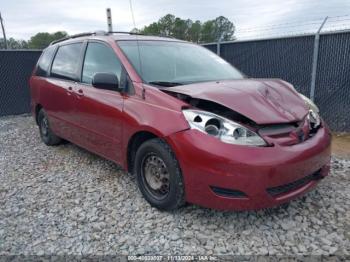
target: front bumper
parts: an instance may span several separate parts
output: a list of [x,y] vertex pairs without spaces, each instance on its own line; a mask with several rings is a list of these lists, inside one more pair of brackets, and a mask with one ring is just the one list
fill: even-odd
[[242,210],[268,208],[287,202],[301,195],[315,187],[319,179],[328,175],[330,167],[330,150],[331,136],[328,128],[320,128],[313,137],[301,143],[292,146],[254,147],[225,144],[217,139],[192,129],[173,134],[166,139],[174,150],[182,170],[185,186],[186,201],[206,207],[224,210]]

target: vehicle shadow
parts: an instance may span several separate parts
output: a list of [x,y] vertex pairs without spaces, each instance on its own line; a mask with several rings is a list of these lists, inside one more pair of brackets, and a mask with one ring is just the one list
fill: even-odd
[[[133,193],[136,199],[139,198],[143,205],[147,206],[149,212],[153,212],[162,217],[171,217],[180,228],[193,230],[197,225],[202,225],[206,227],[212,228],[212,230],[224,230],[228,228],[234,229],[235,233],[239,233],[248,230],[252,226],[264,229],[270,228],[276,220],[284,219],[289,221],[294,219],[297,216],[308,216],[308,206],[313,205],[317,208],[317,203],[314,201],[323,195],[316,189],[297,199],[291,202],[277,207],[253,211],[222,211],[206,208],[191,204],[187,204],[183,207],[174,211],[160,211],[152,207],[143,199],[141,194],[137,188],[134,175],[127,172],[118,165],[111,161],[105,159],[80,147],[70,143],[65,143],[59,147],[64,147],[70,151],[75,151],[75,155],[83,159],[82,163],[89,163],[89,165],[97,165],[102,163],[109,170],[114,170],[110,173],[109,171],[96,173],[94,179],[98,182],[103,182],[104,185],[112,185],[117,176],[123,176],[129,183],[135,183],[135,189]],[[136,214],[141,216],[144,214]],[[236,223],[233,227],[231,226]]]

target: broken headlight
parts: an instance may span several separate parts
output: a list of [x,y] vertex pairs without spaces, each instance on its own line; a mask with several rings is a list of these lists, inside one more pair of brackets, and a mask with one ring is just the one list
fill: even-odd
[[319,113],[319,109],[313,101],[305,96],[299,93],[300,97],[304,100],[305,104],[309,107],[308,108],[316,113]]
[[219,139],[225,143],[241,145],[258,146],[265,146],[266,144],[264,140],[260,136],[254,132],[239,124],[230,120],[212,113],[206,111],[194,110],[187,109],[183,110],[183,114],[190,125],[192,129],[196,129],[202,132],[215,137]]
[[308,119],[310,124],[310,128],[312,129],[317,127],[320,125],[321,121],[319,113],[319,109],[312,100],[301,94],[299,94],[301,98],[302,98],[309,109]]

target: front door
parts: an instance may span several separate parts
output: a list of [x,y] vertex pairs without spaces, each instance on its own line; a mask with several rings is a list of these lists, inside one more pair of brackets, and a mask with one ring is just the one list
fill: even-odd
[[123,109],[124,97],[120,92],[108,90],[99,89],[92,87],[92,79],[95,73],[112,73],[116,75],[120,81],[123,69],[121,64],[114,51],[111,47],[104,43],[100,42],[89,42],[87,45],[82,70],[81,83],[77,83],[75,92],[77,95],[76,110],[75,108],[74,118],[80,129],[80,141],[76,142],[86,147],[90,150],[104,156],[105,157],[119,162],[121,158],[120,149],[121,151],[121,142],[123,122]]

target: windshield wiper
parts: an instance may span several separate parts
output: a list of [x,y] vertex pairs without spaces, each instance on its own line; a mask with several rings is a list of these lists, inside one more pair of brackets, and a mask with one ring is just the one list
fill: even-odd
[[176,86],[183,85],[183,83],[174,82],[160,81],[152,81],[147,83],[151,84],[156,85],[164,87],[171,87]]

